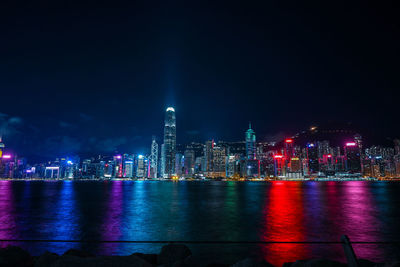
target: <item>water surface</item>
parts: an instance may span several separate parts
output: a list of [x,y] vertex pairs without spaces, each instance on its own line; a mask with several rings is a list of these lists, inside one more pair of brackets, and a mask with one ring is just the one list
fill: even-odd
[[[111,181],[66,181],[52,182],[30,181],[0,181],[0,239],[93,240],[131,240],[154,241],[164,240],[207,241],[339,241],[342,234],[347,234],[352,241],[400,241],[400,183],[351,181],[347,182],[211,182]],[[295,244],[244,245],[240,244],[194,244],[189,246],[202,263],[213,262],[232,263],[249,255],[262,257],[277,265],[297,259],[315,257],[327,257],[345,261],[341,245]],[[160,244],[139,244],[117,243],[98,244],[90,243],[14,243],[27,249],[33,254],[40,254],[47,250],[61,254],[70,247],[82,248],[96,254],[117,255],[128,255],[134,252],[156,253],[161,248]],[[394,245],[354,245],[357,256],[376,261],[394,260],[400,249]],[[10,244],[2,241],[1,246]]]

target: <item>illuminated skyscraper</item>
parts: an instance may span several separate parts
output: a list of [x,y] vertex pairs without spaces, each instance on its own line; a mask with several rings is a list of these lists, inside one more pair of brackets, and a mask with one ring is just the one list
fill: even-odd
[[176,124],[175,111],[173,107],[168,107],[166,110],[165,120],[164,133],[164,153],[165,167],[164,178],[171,178],[175,173],[175,167],[176,145]]
[[246,146],[246,156],[248,160],[254,160],[256,157],[256,137],[255,133],[251,128],[251,123],[249,123],[249,128],[246,132],[245,134]]
[[157,178],[158,162],[158,145],[155,139],[155,136],[153,136],[152,141],[151,148],[151,152],[149,160],[150,160],[150,175],[149,173],[150,178]]
[[246,132],[245,134],[246,150],[246,159],[245,164],[246,168],[245,175],[247,177],[259,177],[260,175],[260,164],[259,160],[256,160],[256,137],[255,133],[251,127],[251,123],[249,123],[249,128]]

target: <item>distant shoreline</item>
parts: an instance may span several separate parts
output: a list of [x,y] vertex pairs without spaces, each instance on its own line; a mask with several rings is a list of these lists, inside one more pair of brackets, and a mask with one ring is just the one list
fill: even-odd
[[400,178],[376,178],[370,177],[366,178],[362,177],[358,178],[340,178],[336,177],[334,178],[314,178],[292,179],[279,178],[259,179],[202,179],[151,179],[129,178],[119,178],[97,179],[90,178],[86,179],[82,178],[70,179],[56,179],[34,178],[30,179],[22,178],[0,178],[0,181],[44,181],[48,182],[67,181],[94,181],[98,182],[111,181],[138,181],[161,182],[192,182],[190,181],[199,182],[208,182],[212,181],[225,182],[274,182],[278,181],[307,182],[311,181],[324,182],[335,181],[339,182],[352,181],[391,181],[400,182]]

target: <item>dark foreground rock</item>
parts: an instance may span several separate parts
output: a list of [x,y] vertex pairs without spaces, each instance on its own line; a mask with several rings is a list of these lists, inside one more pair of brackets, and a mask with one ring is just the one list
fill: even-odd
[[245,259],[240,261],[230,266],[233,267],[274,267],[273,265],[269,263],[264,260],[258,260],[254,258],[247,258]]
[[[0,267],[154,267],[199,267],[201,266],[187,246],[179,244],[170,244],[162,247],[160,254],[151,254],[135,253],[129,256],[96,256],[90,253],[81,250],[73,249],[68,250],[61,256],[55,253],[47,252],[39,256],[32,257],[28,252],[21,248],[15,246],[11,246],[4,248],[0,248]],[[343,263],[326,259],[310,259],[285,263],[282,267],[343,267],[348,265]],[[205,267],[273,267],[273,265],[263,260],[252,258],[246,258],[231,265],[225,264],[209,264]],[[358,261],[359,267],[400,267],[400,262],[386,263],[375,263],[368,260],[360,259]]]
[[0,266],[3,267],[16,267],[14,266],[28,267],[33,266],[33,258],[28,252],[23,249],[19,247],[13,246],[9,246],[4,248],[0,248]]
[[63,254],[64,255],[74,256],[86,258],[90,257],[94,257],[96,256],[88,252],[76,249],[70,249]]
[[45,253],[38,257],[36,261],[34,266],[37,267],[51,267],[51,266],[55,261],[59,259],[60,256],[57,254],[46,251]]
[[79,267],[138,267],[149,267],[154,266],[149,263],[138,257],[133,255],[129,256],[112,256],[90,257],[81,257],[65,255],[60,257],[56,261],[52,263],[51,267],[72,267],[70,266]]
[[286,263],[282,266],[285,267],[345,267],[348,265],[343,263],[326,259],[310,259],[308,260],[299,260],[295,262],[291,263]]
[[150,254],[136,253],[131,254],[140,258],[153,265],[157,265],[157,259],[158,255],[156,254]]
[[192,254],[190,250],[186,245],[180,244],[170,244],[162,247],[161,251],[157,258],[157,264],[160,265],[167,265],[172,264],[179,261],[184,260],[190,256],[192,255]]

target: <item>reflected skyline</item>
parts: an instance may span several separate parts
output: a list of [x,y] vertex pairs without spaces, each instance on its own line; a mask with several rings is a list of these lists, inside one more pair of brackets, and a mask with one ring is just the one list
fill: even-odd
[[[37,239],[155,241],[161,240],[194,241],[339,241],[340,235],[347,234],[352,241],[391,241],[400,239],[400,231],[397,227],[397,220],[400,216],[400,211],[394,207],[400,203],[400,185],[378,182],[277,182],[266,183],[254,182],[153,182],[148,181],[62,182],[21,182],[1,181],[0,186],[0,239]],[[343,251],[340,245],[292,244],[242,245],[238,244],[216,245],[189,244],[194,254],[206,258],[221,258],[225,262],[233,262],[248,255],[263,258],[274,264],[280,265],[284,262],[298,259],[322,256],[344,261]],[[134,252],[157,253],[163,244],[101,243],[97,244],[83,243],[21,243],[20,245],[36,255],[47,250],[61,254],[71,247],[84,249],[96,254],[128,255]],[[354,246],[357,256],[378,261],[393,257],[397,248],[362,244]]]

